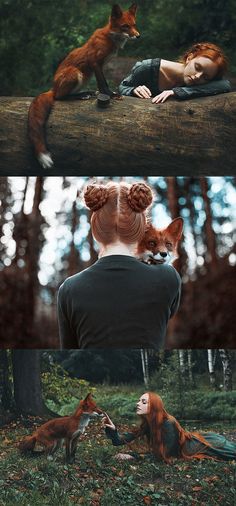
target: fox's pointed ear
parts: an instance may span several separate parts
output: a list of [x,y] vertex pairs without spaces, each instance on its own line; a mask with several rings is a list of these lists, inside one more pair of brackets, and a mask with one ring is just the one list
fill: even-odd
[[138,7],[136,3],[134,3],[128,8],[130,9],[128,9],[131,14],[135,16],[136,14],[137,9]]
[[122,16],[122,10],[118,4],[116,4],[112,6],[111,17],[118,19]]
[[171,222],[167,228],[168,232],[174,237],[176,241],[180,240],[183,230],[183,224],[184,222],[182,218],[180,217],[178,217]]
[[145,226],[145,233],[146,233],[152,229],[154,228],[151,222],[147,222]]
[[83,401],[83,402],[87,403],[85,402],[88,402],[92,400],[91,397],[91,393],[87,394],[87,395]]

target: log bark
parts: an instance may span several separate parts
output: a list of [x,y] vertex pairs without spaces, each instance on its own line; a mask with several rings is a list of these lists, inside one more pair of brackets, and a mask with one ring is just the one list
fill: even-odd
[[7,175],[116,175],[200,175],[232,175],[235,171],[236,147],[236,124],[235,120],[236,104],[236,93],[232,92],[212,97],[200,98],[188,101],[171,100],[157,106],[148,101],[126,96],[121,100],[112,100],[108,109],[98,109],[94,98],[87,101],[74,100],[57,101],[49,118],[47,129],[48,144],[54,160],[54,167],[49,170],[43,170],[34,159],[27,135],[27,114],[31,98],[0,97],[0,175]]

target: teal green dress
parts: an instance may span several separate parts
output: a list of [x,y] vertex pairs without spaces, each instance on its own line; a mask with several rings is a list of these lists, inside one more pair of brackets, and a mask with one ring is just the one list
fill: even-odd
[[[208,457],[218,460],[236,460],[236,443],[228,441],[225,436],[211,432],[200,432],[199,435],[204,438],[207,444],[201,441],[196,434],[193,433],[189,439],[187,438],[182,448],[183,453],[188,457],[196,457],[200,454],[206,455]],[[163,439],[163,443],[166,450],[166,457],[169,458],[173,457],[177,458],[181,458],[179,439],[179,433],[175,423],[169,420],[164,420],[162,431]],[[118,446],[130,443],[137,438],[137,434],[130,432],[120,434],[116,429],[114,430],[107,427],[105,429],[106,435],[112,442],[113,446]]]
[[[146,85],[150,90],[153,97],[161,93],[159,86],[159,76],[161,60],[159,57],[154,59],[147,59],[136,63],[128,76],[124,78],[119,87],[119,92],[123,95],[134,96],[134,90],[137,86]],[[182,86],[174,87],[173,89],[175,97],[179,100],[183,100],[214,95],[222,93],[226,93],[231,91],[231,86],[229,81],[225,79],[220,79],[216,80],[213,80],[204,84],[200,84],[192,86]]]

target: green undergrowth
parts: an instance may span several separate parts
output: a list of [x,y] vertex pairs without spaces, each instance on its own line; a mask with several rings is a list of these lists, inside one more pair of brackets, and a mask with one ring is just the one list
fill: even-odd
[[[222,421],[227,420],[233,422],[236,418],[236,391],[228,392],[206,390],[204,387],[198,390],[185,390],[183,394],[179,395],[177,391],[164,389],[160,390],[156,389],[162,398],[164,402],[166,409],[177,418],[194,420],[215,421]],[[111,416],[124,420],[136,420],[135,408],[137,401],[145,390],[142,386],[138,385],[132,386],[125,385],[111,386],[102,385],[94,387],[88,384],[83,389],[83,393],[80,397],[73,394],[64,395],[60,398],[59,392],[56,404],[53,400],[46,401],[49,408],[61,415],[70,414],[74,411],[80,399],[90,391],[93,393],[95,400],[99,406]]]
[[[76,504],[99,506],[133,505],[142,504],[164,506],[184,505],[189,506],[201,505],[212,506],[224,503],[224,506],[231,506],[236,503],[236,462],[218,462],[209,460],[177,461],[169,465],[155,460],[141,441],[122,447],[113,447],[104,434],[100,418],[91,422],[78,444],[75,464],[69,465],[65,464],[63,448],[57,452],[53,460],[49,460],[39,452],[32,456],[25,456],[19,453],[17,444],[24,436],[29,434],[45,420],[28,417],[15,421],[0,430],[0,506],[28,506],[57,505],[68,506]],[[231,429],[234,424],[231,410],[235,409],[235,392],[212,392],[203,387],[201,390],[185,391],[182,397],[168,389],[159,391],[169,412],[178,418],[182,426],[188,430],[213,430],[224,434],[230,439],[236,440],[235,432]],[[96,385],[93,390],[96,403],[107,411],[112,419],[121,431],[126,431],[138,424],[135,408],[136,402],[145,389],[139,385],[121,385],[112,387],[108,385]],[[66,393],[66,388],[55,387],[49,401],[53,403],[52,397],[57,395],[57,401],[54,406],[57,412],[69,414],[74,410],[80,397],[76,395],[77,387],[74,383]],[[127,461],[118,461],[115,456],[121,452],[135,452],[136,459]],[[80,384],[82,397],[92,390],[90,384]],[[184,417],[180,416],[180,405],[184,402]],[[50,393],[50,382],[47,383],[47,392]]]
[[[225,506],[232,506],[236,500],[235,484],[236,468],[236,462],[219,462],[204,460],[183,461],[177,460],[172,464],[168,465],[157,461],[141,446],[136,459],[128,461],[119,461],[115,458],[117,453],[131,451],[134,445],[120,448],[113,447],[105,437],[98,421],[89,426],[87,432],[82,438],[78,445],[75,463],[67,466],[64,461],[64,452],[63,448],[57,453],[53,460],[49,460],[39,453],[34,456],[24,456],[19,453],[16,444],[28,431],[20,421],[10,425],[1,431],[0,448],[0,506],[14,506],[18,504],[22,506],[40,506],[44,505],[57,506],[70,506],[76,504],[99,506],[133,505],[142,504],[163,506],[188,505],[199,505],[214,506],[223,502]],[[122,425],[122,429],[128,428]]]

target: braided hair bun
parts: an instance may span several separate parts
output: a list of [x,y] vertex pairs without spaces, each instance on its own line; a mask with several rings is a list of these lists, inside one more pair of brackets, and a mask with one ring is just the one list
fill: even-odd
[[141,183],[134,183],[130,188],[127,195],[127,199],[130,206],[135,212],[140,213],[147,209],[151,204],[153,199],[153,195],[151,190],[149,186],[144,183],[139,182]]
[[84,199],[87,207],[93,211],[96,211],[103,207],[103,206],[106,202],[108,198],[108,190],[105,185],[92,184],[88,185],[84,193]]

